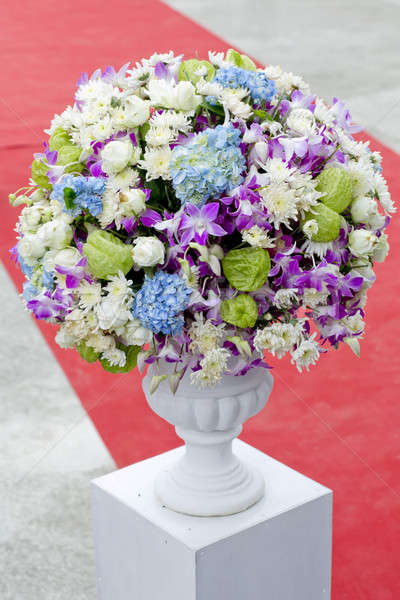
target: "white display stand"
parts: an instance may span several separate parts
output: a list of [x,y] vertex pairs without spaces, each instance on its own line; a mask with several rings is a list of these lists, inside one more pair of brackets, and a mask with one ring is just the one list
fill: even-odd
[[332,515],[332,492],[326,488],[242,442],[235,439],[233,449],[240,459],[256,467],[265,478],[266,493],[263,499],[246,511],[226,517],[195,517],[177,513],[161,506],[155,496],[153,488],[155,476],[183,453],[183,446],[92,481],[93,512],[98,592],[100,600],[326,600],[330,599]]

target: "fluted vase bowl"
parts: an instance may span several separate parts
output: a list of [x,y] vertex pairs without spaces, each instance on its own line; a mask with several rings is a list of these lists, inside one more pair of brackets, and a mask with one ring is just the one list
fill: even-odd
[[268,399],[273,385],[273,378],[265,368],[254,368],[243,376],[226,375],[216,387],[200,389],[190,384],[188,372],[183,378],[175,395],[170,390],[168,382],[164,380],[152,395],[149,390],[152,377],[170,371],[171,365],[163,362],[161,369],[151,365],[143,381],[143,388],[148,403],[155,413],[175,426],[176,434],[185,441],[185,454],[167,470],[161,471],[155,481],[155,493],[162,504],[177,512],[199,516],[218,516],[234,514],[249,508],[264,496],[264,479],[256,469],[240,460],[232,451],[232,441],[241,433],[243,423],[263,409]]

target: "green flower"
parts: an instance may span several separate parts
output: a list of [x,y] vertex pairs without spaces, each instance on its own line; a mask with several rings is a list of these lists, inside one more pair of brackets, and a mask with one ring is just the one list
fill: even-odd
[[57,150],[58,151],[62,146],[66,145],[70,145],[71,143],[70,137],[66,131],[60,127],[58,127],[49,138],[49,147],[51,151]]
[[126,362],[124,366],[120,367],[117,365],[113,366],[107,359],[100,359],[100,362],[104,370],[113,373],[125,373],[129,372],[134,369],[137,363],[137,359],[138,353],[142,350],[142,346],[137,346],[135,345],[126,347],[121,344],[117,344],[118,349],[122,350],[126,356]]
[[240,291],[254,291],[263,286],[267,279],[271,266],[269,254],[265,249],[250,247],[248,248],[238,249],[229,251],[222,260],[222,266],[224,274],[230,285]]
[[235,298],[224,300],[220,306],[220,317],[226,322],[236,326],[245,328],[254,326],[258,317],[258,309],[255,300],[250,296],[246,294],[241,294]]
[[131,250],[131,246],[125,244],[111,233],[97,229],[89,234],[86,242],[83,247],[83,254],[87,257],[89,269],[95,278],[102,279],[107,279],[108,277],[117,275],[120,270],[126,275],[133,266],[133,260]]
[[205,79],[210,82],[216,72],[212,64],[207,61],[203,60],[193,59],[189,59],[181,63],[179,71],[179,80],[187,80],[195,85],[200,79],[201,75],[196,73],[201,69],[202,70],[206,69]]
[[31,176],[34,182],[43,188],[48,189],[52,189],[52,185],[49,180],[47,176],[48,166],[39,161],[40,160],[35,159],[32,164],[31,172]]
[[62,146],[58,149],[57,165],[66,165],[71,164],[65,169],[65,173],[76,172],[81,172],[84,168],[85,164],[78,162],[82,151],[79,147],[70,143]]
[[311,220],[315,220],[318,226],[318,231],[311,236],[311,241],[325,243],[335,240],[339,236],[341,220],[340,215],[326,206],[325,204],[320,203],[312,208],[312,212],[306,213],[304,221],[302,223],[302,227],[303,231],[306,223]]
[[94,349],[89,346],[88,347],[84,341],[83,341],[81,342],[75,346],[78,352],[83,359],[90,363],[94,362],[100,357],[100,353],[95,351]]
[[240,68],[253,71],[256,71],[256,66],[254,62],[247,56],[238,52],[233,49],[229,49],[226,54],[226,60],[231,63]]
[[350,174],[343,169],[335,167],[328,167],[321,172],[316,179],[317,183],[316,189],[325,194],[320,199],[321,202],[330,209],[337,213],[341,213],[348,207],[352,200],[352,182]]

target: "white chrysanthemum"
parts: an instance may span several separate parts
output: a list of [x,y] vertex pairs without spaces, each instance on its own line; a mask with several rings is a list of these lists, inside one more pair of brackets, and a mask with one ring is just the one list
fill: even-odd
[[308,94],[310,91],[308,84],[303,80],[301,76],[297,76],[290,72],[284,72],[280,66],[269,66],[263,70],[269,79],[274,80],[278,95],[290,95],[294,89],[299,89],[304,94]]
[[65,316],[65,326],[67,333],[76,338],[77,341],[82,340],[88,336],[90,332],[90,329],[87,322],[85,318],[85,311],[77,307]]
[[317,221],[314,219],[309,219],[303,226],[303,231],[309,240],[310,239],[315,235],[317,234],[319,229]]
[[295,180],[293,176],[296,171],[296,167],[289,168],[287,163],[282,161],[280,158],[275,157],[267,160],[265,164],[261,165],[263,170],[269,175],[271,183],[279,184],[284,182],[288,183]]
[[307,239],[300,248],[302,252],[306,255],[310,256],[314,255],[322,259],[326,254],[328,250],[333,250],[334,246],[333,242],[315,242],[310,239]]
[[379,173],[375,173],[374,180],[374,188],[378,197],[380,203],[386,214],[394,213],[397,209],[392,201],[391,196],[388,190],[387,183],[383,176]]
[[337,138],[343,152],[355,158],[367,157],[370,158],[370,154],[376,154],[369,151],[369,141],[365,142],[358,142],[353,139],[351,139],[347,133],[340,129],[336,128]]
[[153,79],[149,81],[148,92],[152,106],[157,106],[190,112],[195,110],[202,101],[201,96],[197,95],[195,88],[190,81],[180,81],[176,84],[172,81]]
[[274,239],[270,238],[267,231],[257,225],[252,226],[252,227],[241,232],[243,241],[254,247],[267,248],[273,248],[275,245]]
[[325,102],[323,99],[317,97],[315,103],[314,118],[331,128],[334,124],[334,115],[331,111],[329,106]]
[[96,141],[103,141],[110,137],[113,131],[113,122],[110,116],[106,115],[101,119],[97,121],[93,125],[91,129],[91,134]]
[[138,172],[134,169],[128,167],[122,171],[117,174],[109,176],[107,180],[107,190],[114,192],[121,190],[125,190],[131,187],[136,187],[139,182],[139,176]]
[[319,306],[326,305],[327,299],[329,295],[329,292],[325,290],[319,291],[314,288],[305,288],[303,293],[302,302],[303,306],[308,307],[312,309],[316,308]]
[[97,352],[104,352],[113,348],[115,348],[115,338],[110,335],[105,335],[103,332],[99,331],[90,334],[85,341],[86,345],[92,348]]
[[101,285],[98,283],[90,283],[85,280],[82,280],[77,290],[78,296],[78,302],[80,307],[84,309],[88,309],[93,307],[97,305],[101,300]]
[[236,90],[232,90],[225,87],[222,92],[219,94],[218,98],[221,103],[233,116],[241,119],[246,120],[250,117],[252,113],[252,109],[248,103],[242,102],[242,97],[248,93],[241,89],[241,93]]
[[353,199],[363,197],[369,192],[374,189],[375,175],[371,163],[368,161],[359,160],[359,161],[350,160],[346,165],[346,169],[350,176],[352,181],[352,187]]
[[204,386],[213,385],[221,381],[222,376],[227,367],[228,360],[231,355],[227,349],[223,348],[214,348],[207,352],[203,359],[200,362],[201,369],[191,373],[191,383],[194,385]]
[[119,303],[123,304],[127,309],[132,302],[133,292],[131,287],[132,283],[132,280],[127,280],[125,276],[122,271],[119,271],[118,275],[109,277],[109,281],[105,287],[105,289],[108,293],[107,300],[112,298],[113,302]]
[[292,357],[291,363],[294,364],[295,363],[298,370],[301,374],[303,368],[305,368],[308,372],[311,365],[315,365],[320,355],[319,346],[318,342],[313,339],[317,335],[314,333],[311,337],[307,339],[303,339],[296,349],[296,350],[291,353]]
[[174,133],[169,127],[161,126],[153,127],[152,125],[146,135],[146,141],[148,145],[155,146],[164,146],[168,144],[173,141],[176,137]]
[[66,325],[62,324],[59,329],[55,337],[56,342],[61,348],[66,349],[72,349],[77,341],[78,341],[76,337],[71,334]]
[[144,158],[139,163],[142,169],[146,170],[146,180],[152,180],[160,177],[165,180],[167,180],[171,178],[169,169],[172,152],[170,146],[163,146],[165,147],[153,148],[146,148]]
[[273,137],[277,136],[282,130],[282,124],[276,121],[265,120],[267,121],[263,121],[260,125],[263,131],[263,132],[267,132],[269,134]]
[[203,313],[195,313],[195,319],[192,323],[188,332],[191,339],[190,349],[193,353],[197,352],[204,355],[211,350],[219,346],[224,336],[225,323],[215,326],[208,320],[204,321]]
[[222,85],[216,82],[211,82],[201,78],[196,85],[197,92],[202,95],[207,96],[214,96],[219,97],[223,94],[224,89]]
[[294,305],[298,304],[299,300],[297,294],[297,289],[287,288],[289,289],[281,289],[277,291],[274,297],[273,304],[281,309],[286,309],[290,308]]
[[296,170],[293,183],[292,181],[291,186],[294,190],[295,188],[297,209],[304,215],[304,213],[309,211],[312,207],[317,205],[319,200],[323,194],[316,189],[316,182],[309,173],[303,174]]
[[278,229],[282,223],[290,228],[290,219],[297,219],[298,212],[296,204],[296,198],[295,193],[288,185],[283,183],[284,184],[272,184],[261,189],[260,193],[263,205],[267,208],[276,229]]
[[275,323],[263,329],[257,330],[254,340],[254,345],[257,351],[261,353],[266,349],[274,355],[276,354],[279,359],[297,343],[300,333],[301,321],[297,325],[293,325],[290,323]]
[[188,131],[190,129],[191,125],[187,115],[183,113],[172,110],[168,110],[161,113],[155,113],[151,118],[149,123],[153,127],[165,127],[184,132]]
[[287,119],[286,124],[289,129],[301,136],[307,136],[311,134],[315,131],[315,125],[314,116],[312,112],[308,109],[304,108],[296,108],[291,110]]
[[231,62],[225,61],[224,56],[224,52],[219,52],[209,51],[208,54],[209,59],[210,63],[220,68],[231,66]]
[[126,363],[126,354],[121,350],[115,347],[107,350],[102,353],[102,359],[106,359],[110,364],[112,366],[124,367]]

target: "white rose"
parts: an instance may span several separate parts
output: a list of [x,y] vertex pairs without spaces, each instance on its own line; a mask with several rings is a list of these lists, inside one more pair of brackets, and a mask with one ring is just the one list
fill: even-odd
[[127,167],[133,157],[133,147],[130,141],[120,141],[116,140],[108,143],[101,152],[102,168],[104,172],[110,175],[118,173]]
[[114,329],[123,326],[128,321],[132,314],[122,306],[119,302],[115,302],[107,297],[106,297],[96,307],[96,312],[100,328],[104,330]]
[[124,111],[125,115],[125,124],[129,127],[137,127],[142,125],[149,119],[150,115],[149,104],[147,101],[143,100],[137,96],[133,95],[127,98],[125,102],[125,107]]
[[132,189],[125,191],[120,194],[120,197],[123,202],[128,204],[132,211],[137,215],[141,214],[146,208],[146,196],[142,189]]
[[68,247],[58,252],[57,253],[54,258],[54,265],[58,265],[65,268],[70,268],[76,265],[76,264],[82,257],[78,250],[72,247]]
[[45,246],[51,249],[62,249],[68,246],[73,236],[73,232],[72,228],[62,216],[51,221],[45,223],[39,227],[37,235],[42,241]]
[[378,240],[377,236],[371,231],[367,230],[360,230],[362,229],[352,231],[349,236],[349,248],[353,255],[360,257],[369,256],[371,255]]
[[45,246],[42,240],[37,235],[31,234],[27,234],[18,242],[18,253],[22,258],[29,266],[33,266],[37,259],[41,257],[45,252]]
[[122,336],[128,345],[136,345],[141,346],[147,343],[150,343],[152,339],[152,331],[142,326],[141,322],[137,319],[134,319],[126,324],[125,330],[122,334]]
[[21,214],[21,220],[22,226],[24,230],[33,230],[35,231],[40,221],[41,217],[41,210],[36,206],[31,206],[24,208]]
[[374,248],[372,256],[374,261],[380,262],[384,262],[388,254],[389,250],[389,245],[387,239],[387,234],[382,234],[379,238]]
[[378,211],[377,203],[374,199],[363,196],[354,200],[351,205],[351,212],[352,218],[355,223],[369,223],[371,218],[375,216]]
[[132,250],[133,259],[136,265],[140,267],[150,267],[164,262],[165,250],[164,245],[157,237],[136,237],[134,248]]
[[312,113],[310,110],[302,108],[292,109],[286,122],[287,126],[293,131],[301,135],[307,135],[313,131],[314,122],[314,118]]
[[59,251],[55,250],[48,250],[43,257],[42,263],[45,270],[49,273],[53,271],[54,271],[55,265],[55,258]]

